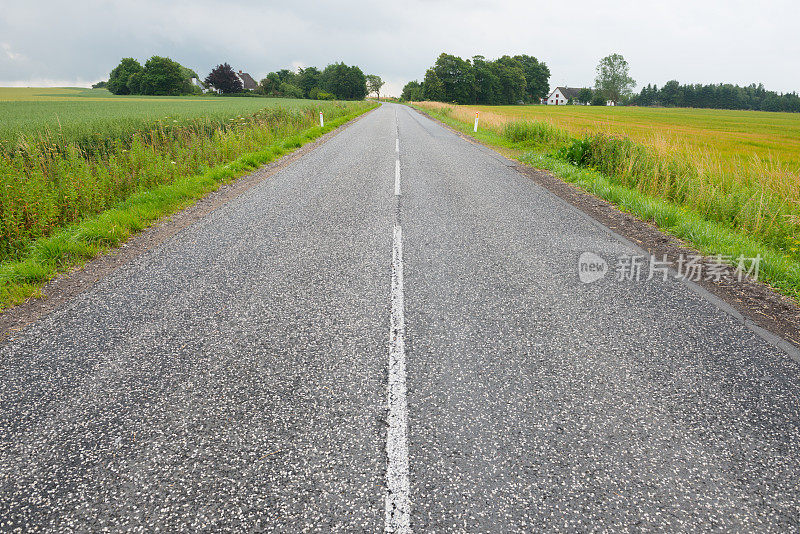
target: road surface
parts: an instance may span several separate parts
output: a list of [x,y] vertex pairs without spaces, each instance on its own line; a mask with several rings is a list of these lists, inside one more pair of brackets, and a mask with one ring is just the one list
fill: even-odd
[[619,281],[613,274],[588,285],[578,280],[577,257],[589,251],[609,260],[640,252],[515,171],[504,159],[457,136],[407,107],[385,104],[293,164],[114,273],[7,342],[0,351],[0,531],[162,531],[479,532],[607,530],[797,531],[800,511],[800,369],[796,361],[679,280]]

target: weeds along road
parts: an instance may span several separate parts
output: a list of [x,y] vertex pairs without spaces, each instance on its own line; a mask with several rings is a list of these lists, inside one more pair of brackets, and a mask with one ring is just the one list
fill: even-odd
[[282,531],[287,532],[669,530],[797,531],[800,514],[800,371],[796,362],[680,281],[617,281],[613,275],[589,285],[578,281],[576,258],[587,250],[607,258],[639,252],[519,174],[502,158],[463,140],[407,107],[384,105],[296,162],[116,272],[4,344],[0,356],[0,530]]

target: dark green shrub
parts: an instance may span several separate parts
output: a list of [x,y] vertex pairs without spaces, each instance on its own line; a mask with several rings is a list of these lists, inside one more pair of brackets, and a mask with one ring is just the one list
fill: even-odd
[[587,163],[591,154],[591,139],[589,138],[579,139],[573,140],[571,144],[560,148],[557,153],[558,157],[577,166],[585,166]]

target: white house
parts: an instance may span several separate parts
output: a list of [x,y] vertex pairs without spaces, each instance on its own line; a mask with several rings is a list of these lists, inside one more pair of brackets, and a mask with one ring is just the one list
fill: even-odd
[[200,88],[204,93],[209,91],[209,90],[205,85],[205,84],[196,78],[192,77],[190,81],[191,85],[195,86]]
[[253,79],[249,73],[239,70],[236,74],[241,81],[244,89],[247,90],[254,90],[258,89],[258,83]]
[[577,103],[577,97],[580,90],[579,88],[560,87],[556,87],[546,99],[546,105],[564,105],[568,104],[570,100]]

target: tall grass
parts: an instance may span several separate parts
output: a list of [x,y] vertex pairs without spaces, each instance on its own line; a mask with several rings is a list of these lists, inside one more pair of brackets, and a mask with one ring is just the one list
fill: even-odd
[[579,161],[567,156],[568,161],[595,169],[619,183],[652,197],[660,198],[689,207],[707,219],[725,224],[768,245],[797,256],[796,239],[800,232],[800,183],[797,176],[779,165],[768,166],[760,159],[754,158],[736,170],[724,169],[711,153],[676,150],[669,142],[647,146],[636,143],[627,138],[598,134],[572,143],[586,148]]
[[173,182],[184,176],[199,174],[210,168],[233,160],[242,155],[279,142],[283,139],[316,125],[321,110],[329,121],[367,107],[367,103],[339,103],[319,104],[309,103],[303,108],[270,107],[252,114],[229,117],[225,120],[204,118],[172,122],[155,121],[121,136],[86,139],[80,137],[69,139],[51,132],[42,132],[37,135],[20,135],[11,148],[0,154],[0,263],[23,256],[31,242],[61,228],[108,209],[134,194]]

